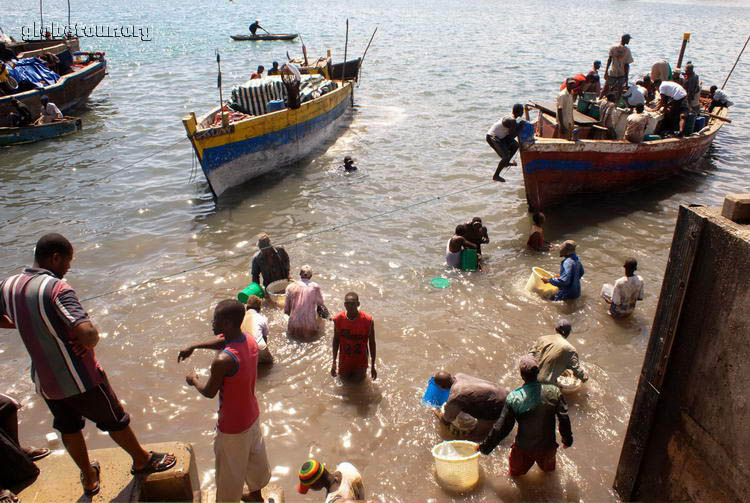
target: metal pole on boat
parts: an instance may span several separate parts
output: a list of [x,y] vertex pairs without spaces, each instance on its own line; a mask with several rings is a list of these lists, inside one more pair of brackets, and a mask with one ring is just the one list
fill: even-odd
[[220,65],[220,55],[218,49],[216,51],[216,58],[218,70],[217,85],[219,92],[220,101],[219,106],[219,112],[222,119],[222,127],[228,127],[228,120],[223,111],[223,105],[222,82],[222,77]]
[[40,0],[40,29],[39,34],[40,32],[40,38],[44,38],[43,31],[43,4],[42,6],[43,0]]
[[728,81],[745,49],[750,41],[750,34],[747,39],[735,62],[732,68],[726,78],[722,86],[722,90],[725,87]]
[[684,33],[683,35],[683,39],[681,49],[678,58],[676,68],[680,69],[683,67],[681,66],[687,44],[690,38],[690,33]]
[[[342,82],[342,86],[346,84],[346,70],[347,54],[348,44],[349,24],[348,17],[346,20],[345,50],[344,53],[344,61],[342,67],[342,74],[341,78]],[[353,88],[352,86],[351,103],[353,106]]]
[[359,80],[359,73],[365,58],[367,51],[368,51],[371,44],[378,29],[377,25],[367,45],[362,57],[361,56],[360,61],[357,73],[357,80]]
[[70,0],[67,0],[68,14],[68,26],[67,24],[66,34],[70,34],[71,26],[71,17]]

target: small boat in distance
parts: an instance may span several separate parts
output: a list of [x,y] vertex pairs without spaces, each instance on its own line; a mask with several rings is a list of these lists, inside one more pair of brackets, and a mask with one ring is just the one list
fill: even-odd
[[66,116],[63,120],[42,124],[42,123],[19,127],[0,127],[0,146],[5,146],[36,142],[42,140],[59,137],[75,133],[82,129],[82,122],[80,118]]
[[289,41],[293,40],[299,36],[296,32],[292,34],[246,34],[230,35],[231,38],[236,41]]

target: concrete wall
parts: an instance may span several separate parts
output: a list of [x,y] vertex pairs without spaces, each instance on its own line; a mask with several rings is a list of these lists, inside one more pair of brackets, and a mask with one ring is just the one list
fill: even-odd
[[750,501],[750,411],[747,387],[750,383],[750,225],[740,225],[721,216],[719,208],[690,208],[682,206],[649,345],[614,487],[625,500],[654,501],[687,501],[712,503]]

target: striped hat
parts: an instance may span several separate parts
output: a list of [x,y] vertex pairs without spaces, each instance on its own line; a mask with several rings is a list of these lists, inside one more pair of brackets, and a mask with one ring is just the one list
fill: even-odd
[[310,459],[303,463],[303,464],[299,471],[299,477],[300,481],[297,488],[299,493],[306,494],[311,486],[319,480],[325,471],[325,466],[315,459]]

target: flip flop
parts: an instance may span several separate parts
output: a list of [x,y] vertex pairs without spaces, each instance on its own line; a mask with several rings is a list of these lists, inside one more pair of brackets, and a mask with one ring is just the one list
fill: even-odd
[[32,461],[36,461],[42,459],[50,454],[51,454],[51,450],[47,448],[39,448],[27,447],[24,451],[31,459]]
[[12,492],[8,490],[1,490],[0,493],[0,503],[18,503],[19,501],[18,497]]
[[[176,459],[173,454],[165,453],[156,453],[152,451],[149,451],[150,455],[149,461],[142,469],[136,470],[135,468],[131,468],[131,474],[136,475],[156,473],[165,471],[173,467],[176,463]],[[168,462],[167,457],[172,455],[172,460]]]
[[91,489],[86,490],[85,486],[84,475],[85,474],[81,473],[80,478],[82,486],[84,489],[84,493],[87,497],[91,497],[99,493],[100,489],[100,467],[99,462],[95,461],[91,462],[91,466],[96,472],[96,485]]

